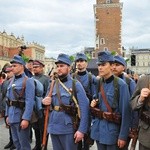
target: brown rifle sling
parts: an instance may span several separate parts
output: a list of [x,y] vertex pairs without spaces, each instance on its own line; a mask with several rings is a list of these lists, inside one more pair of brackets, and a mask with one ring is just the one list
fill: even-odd
[[102,97],[103,100],[106,106],[108,111],[111,112],[113,112],[112,109],[109,104],[106,97],[104,90],[103,85],[100,85],[100,90]]
[[56,79],[56,90],[59,103],[60,106],[62,103],[60,96],[59,83],[58,79]]
[[[73,93],[76,91],[73,92],[68,89],[59,79],[55,80],[58,81],[56,83],[57,97],[58,95],[59,104],[62,104],[62,102],[60,98],[60,93],[58,83],[70,94],[73,101],[76,107],[77,107],[79,119],[80,117],[80,110],[78,102],[76,98],[76,97],[76,93]],[[74,79],[72,86],[72,90],[76,90],[75,87],[75,81]],[[74,94],[75,94],[74,96],[73,94]]]

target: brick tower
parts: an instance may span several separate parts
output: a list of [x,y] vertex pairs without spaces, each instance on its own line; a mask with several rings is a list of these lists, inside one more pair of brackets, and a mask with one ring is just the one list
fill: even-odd
[[122,54],[121,43],[121,31],[122,13],[122,8],[123,4],[119,2],[121,1],[119,0],[96,0],[96,4],[94,6],[95,24],[96,28],[95,26],[96,32],[95,30],[96,36],[96,44],[95,48],[96,52],[100,50],[106,50],[115,51],[119,54]]

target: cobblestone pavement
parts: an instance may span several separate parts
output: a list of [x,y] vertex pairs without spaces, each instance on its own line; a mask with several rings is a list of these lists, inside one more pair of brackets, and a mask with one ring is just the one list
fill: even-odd
[[[8,130],[5,125],[3,118],[0,118],[0,150],[4,150],[4,146],[9,142],[9,137]],[[48,149],[49,150],[53,150],[52,145],[50,140],[49,138]],[[35,145],[35,140],[34,136],[32,142],[31,147],[33,148]],[[96,150],[96,145],[95,145],[93,146],[92,146],[90,150]]]
[[[8,142],[9,141],[8,130],[5,125],[4,121],[1,117],[0,119],[0,150],[4,150],[4,147]],[[49,140],[48,146],[48,150],[53,150],[51,142],[51,140]],[[97,150],[96,145],[95,143],[90,149],[91,150]],[[32,147],[33,148],[35,144],[35,139],[33,135],[33,140],[31,145]],[[138,146],[137,144],[136,150],[138,150]]]

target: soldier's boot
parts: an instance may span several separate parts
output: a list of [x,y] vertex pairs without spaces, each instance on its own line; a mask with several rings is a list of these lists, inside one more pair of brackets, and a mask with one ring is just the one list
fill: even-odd
[[12,150],[16,149],[15,145],[13,144],[10,148],[10,150]]
[[35,145],[35,147],[31,150],[41,150],[41,146],[37,145]]
[[8,149],[9,148],[13,145],[13,141],[11,141],[6,145],[5,144],[4,149]]

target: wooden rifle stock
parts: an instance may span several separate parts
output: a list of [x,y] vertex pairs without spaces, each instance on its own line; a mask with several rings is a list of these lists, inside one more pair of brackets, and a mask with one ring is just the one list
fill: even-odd
[[130,150],[135,150],[137,141],[138,139],[138,129],[137,129],[133,131],[133,135],[131,145]]
[[[42,143],[42,150],[45,150],[47,139],[47,130],[49,115],[50,105],[47,105],[45,109],[45,113],[44,126],[43,136]],[[50,85],[50,90],[48,96],[49,97],[53,96],[52,95],[53,88],[54,86],[55,80],[52,80],[51,87]]]
[[135,136],[132,140],[132,141],[131,145],[130,150],[135,150],[138,137],[139,136]]

